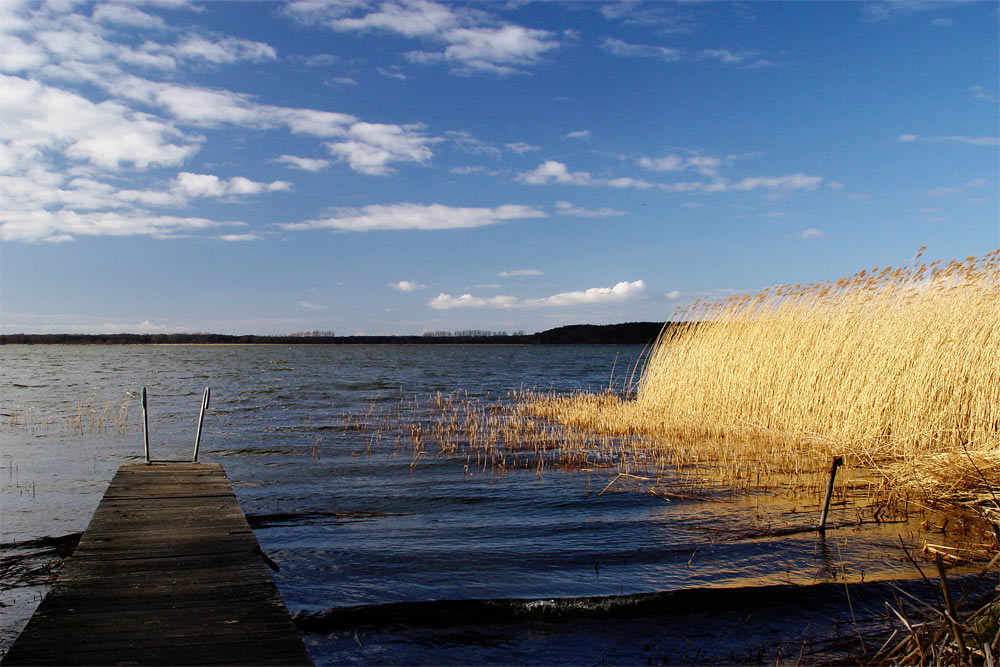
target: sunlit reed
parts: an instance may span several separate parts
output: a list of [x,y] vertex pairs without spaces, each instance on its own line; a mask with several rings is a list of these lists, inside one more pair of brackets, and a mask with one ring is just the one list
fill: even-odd
[[852,467],[877,473],[890,496],[908,495],[933,500],[987,497],[1000,478],[1000,250],[983,257],[864,271],[833,282],[780,286],[714,303],[697,302],[681,313],[676,325],[666,327],[652,350],[632,398],[609,395],[526,396],[522,408],[576,429],[609,436],[638,436],[643,447],[656,449],[675,464],[709,465],[751,485],[756,476],[777,471],[796,474],[821,472],[833,455],[844,455]]

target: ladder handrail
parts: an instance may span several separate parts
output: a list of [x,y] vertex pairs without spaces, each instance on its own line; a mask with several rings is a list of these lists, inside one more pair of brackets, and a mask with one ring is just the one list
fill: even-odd
[[148,465],[150,461],[148,429],[147,404],[147,394],[146,387],[143,386],[141,395],[141,399],[143,423],[143,432],[145,463]]
[[[198,463],[198,458],[203,422],[205,414],[209,406],[210,398],[210,387],[206,387],[202,399],[191,462]],[[148,421],[147,395],[146,386],[142,386],[141,401],[143,424],[144,459],[147,465],[151,464],[153,461],[150,457]]]
[[192,460],[193,463],[197,463],[204,416],[209,404],[210,398],[210,388],[206,387],[203,395],[194,445]]

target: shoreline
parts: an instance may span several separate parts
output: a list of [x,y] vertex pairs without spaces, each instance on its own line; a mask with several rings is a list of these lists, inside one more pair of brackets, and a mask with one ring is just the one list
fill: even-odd
[[73,334],[69,333],[41,334],[24,333],[0,334],[0,345],[273,345],[523,345],[646,345],[652,343],[665,327],[673,326],[671,322],[628,322],[619,324],[599,325],[580,324],[564,326],[529,334],[459,335],[374,335],[324,336],[191,333],[159,334],[116,333],[112,334]]

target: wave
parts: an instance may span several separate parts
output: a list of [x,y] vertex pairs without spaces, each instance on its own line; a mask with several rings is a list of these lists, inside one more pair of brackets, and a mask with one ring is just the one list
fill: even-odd
[[[876,617],[884,614],[884,603],[893,599],[900,589],[915,597],[927,593],[927,586],[916,574],[914,579],[850,583],[827,582],[808,585],[779,585],[680,589],[667,591],[607,596],[526,599],[517,598],[410,601],[345,607],[334,607],[316,612],[298,612],[293,618],[298,629],[304,633],[323,634],[360,629],[375,630],[428,627],[460,627],[501,623],[570,622],[586,619],[645,619],[712,614],[721,611],[732,614],[812,616],[840,612],[850,607],[855,614]],[[951,577],[949,584],[964,589],[973,579],[973,575]],[[977,592],[988,591],[995,584],[979,581]]]
[[391,513],[372,511],[339,512],[329,511],[306,511],[302,512],[287,512],[263,514],[246,514],[247,521],[252,529],[267,528],[283,526],[308,525],[330,521],[337,523],[341,523],[365,521],[373,521],[381,518],[393,516],[411,516],[413,513]]

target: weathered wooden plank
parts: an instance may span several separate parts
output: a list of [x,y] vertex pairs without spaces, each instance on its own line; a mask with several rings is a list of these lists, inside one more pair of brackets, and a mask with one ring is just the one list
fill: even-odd
[[[176,658],[178,653],[198,657],[190,664],[207,665],[229,665],[234,664],[232,655],[245,652],[245,642],[239,641],[232,642],[186,643],[172,639],[161,646],[143,646],[123,645],[110,650],[89,650],[83,647],[71,654],[67,654],[59,664],[70,665],[112,665],[116,664],[161,665],[184,664]],[[302,660],[293,655],[287,642],[279,640],[261,640],[253,642],[255,664],[274,665],[303,665]],[[49,660],[29,659],[18,664],[50,665]],[[122,662],[122,653],[129,655],[128,662]]]
[[4,664],[312,664],[259,553],[259,547],[220,465],[215,464],[124,464],[115,476],[72,557],[65,564],[58,579],[4,659]]

